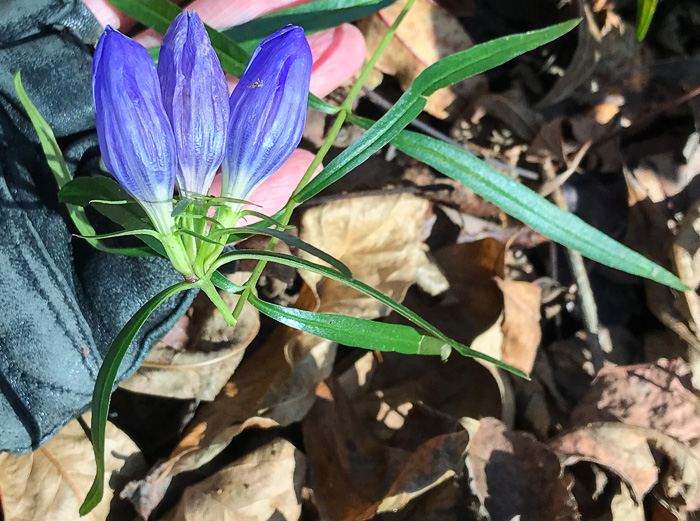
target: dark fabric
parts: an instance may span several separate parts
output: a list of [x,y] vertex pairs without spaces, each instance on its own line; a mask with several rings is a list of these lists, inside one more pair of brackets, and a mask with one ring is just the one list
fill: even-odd
[[[136,310],[160,290],[182,279],[164,258],[130,258],[98,252],[70,234],[74,231],[56,197],[57,186],[43,156],[34,131],[22,111],[13,87],[13,74],[19,67],[27,93],[52,127],[75,175],[102,175],[94,126],[90,79],[92,52],[102,29],[79,0],[1,0],[0,5],[0,224],[0,314],[0,451],[25,452],[37,448],[73,418],[88,408],[97,372],[111,341]],[[187,309],[194,295],[190,292],[176,295],[159,308],[145,324],[125,358],[118,379],[123,379],[135,371],[151,347]]]

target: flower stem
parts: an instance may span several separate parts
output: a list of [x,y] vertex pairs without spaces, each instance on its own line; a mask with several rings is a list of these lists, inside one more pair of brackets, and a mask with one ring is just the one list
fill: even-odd
[[219,310],[229,326],[236,326],[237,320],[231,313],[215,287],[211,281],[207,279],[202,279],[199,285],[202,291],[208,296],[211,301]]
[[164,248],[169,259],[176,270],[183,275],[186,279],[190,279],[196,275],[191,264],[187,251],[179,237],[173,234],[161,234],[159,238]]
[[399,25],[416,0],[409,0],[380,42],[378,46],[364,67],[357,81],[349,93],[341,106],[341,110],[349,112],[352,108],[352,104],[364,85],[369,75],[386,48],[393,37]]

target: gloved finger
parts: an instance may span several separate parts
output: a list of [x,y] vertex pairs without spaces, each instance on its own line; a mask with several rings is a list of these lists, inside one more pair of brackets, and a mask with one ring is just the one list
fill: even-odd
[[[365,44],[363,35],[354,25],[343,24],[332,29],[309,35],[308,39],[312,52],[314,63],[310,90],[314,94],[322,98],[352,77],[363,64],[365,53]],[[239,25],[264,14],[287,7],[306,3],[306,1],[272,0],[261,2],[254,0],[196,0],[187,7],[196,10],[204,22],[217,29]],[[159,46],[163,37],[152,30],[146,30],[134,38],[147,47]],[[232,90],[236,83],[236,79],[227,75],[228,86]]]
[[[302,149],[296,149],[285,163],[271,176],[258,187],[248,199],[254,205],[245,205],[244,209],[256,211],[267,215],[273,215],[285,206],[287,202],[313,160],[315,154]],[[217,174],[209,191],[210,195],[219,196],[221,192],[221,174]],[[240,226],[253,223],[260,220],[256,217],[248,216],[237,224]],[[315,171],[314,176],[322,170],[323,166],[319,165]]]
[[114,7],[105,0],[82,0],[83,4],[88,8],[103,27],[110,25],[124,33],[137,24],[135,20]]

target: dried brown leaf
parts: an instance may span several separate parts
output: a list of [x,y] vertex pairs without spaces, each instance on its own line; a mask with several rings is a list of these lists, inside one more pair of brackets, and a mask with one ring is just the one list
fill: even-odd
[[178,504],[162,521],[205,521],[222,519],[240,521],[265,521],[274,519],[281,521],[297,521],[301,514],[301,490],[306,478],[306,457],[288,441],[278,438],[272,442],[250,453],[200,482],[186,488]]
[[319,386],[317,392],[319,399],[302,424],[305,444],[307,448],[312,476],[312,484],[317,506],[323,519],[330,520],[358,521],[371,518],[378,512],[395,512],[453,480],[464,469],[464,453],[469,440],[469,434],[458,425],[455,432],[431,437],[411,450],[402,450],[379,441],[354,414],[350,404],[338,385],[331,379],[327,384]]
[[472,359],[460,356],[452,356],[445,362],[436,359],[425,359],[392,354],[383,354],[381,361],[374,369],[372,381],[365,385],[363,394],[357,396],[353,401],[352,407],[355,414],[377,438],[411,451],[432,437],[460,430],[459,422],[462,417],[496,416],[512,424],[514,404],[511,387],[508,380]]
[[[300,230],[300,238],[341,260],[349,267],[355,278],[368,284],[394,299],[401,301],[410,285],[415,282],[417,269],[428,262],[425,253],[425,246],[422,241],[422,229],[429,203],[425,199],[409,194],[379,196],[345,199],[307,210],[303,215]],[[384,305],[338,282],[313,273],[302,271],[302,277],[318,293],[320,300],[319,311],[343,314],[369,319],[378,318],[387,314],[388,310]],[[301,256],[317,261],[302,251]]]
[[556,455],[544,444],[537,441],[528,433],[509,431],[504,424],[493,418],[485,418],[471,427],[472,439],[469,444],[467,460],[471,480],[470,485],[485,511],[493,521],[509,521],[517,517],[523,521],[558,520],[575,520],[580,519],[573,496],[560,478],[561,468]]
[[464,464],[464,455],[470,438],[467,430],[432,438],[423,444],[412,454],[377,508],[377,512],[395,512],[404,508],[408,503],[457,476],[463,472]]
[[[664,506],[676,514],[682,516],[700,508],[700,461],[697,450],[692,450],[682,442],[666,434],[650,429],[618,423],[594,423],[558,438],[550,445],[560,453],[563,465],[567,466],[582,461],[589,461],[600,465],[612,471],[627,483],[636,501],[641,501],[652,489]],[[658,457],[665,457],[666,463],[657,465]]]
[[[429,66],[445,56],[473,47],[473,42],[460,23],[458,19],[441,7],[427,0],[417,0],[398,28],[396,35],[378,61],[377,68],[384,73],[396,76],[404,91],[418,75]],[[426,111],[436,117],[443,119],[448,116],[446,108],[456,100],[458,95],[466,96],[486,89],[486,81],[483,75],[477,75],[449,88],[440,89],[429,97],[426,107]],[[396,3],[367,18],[361,20],[358,25],[365,36],[368,57],[373,54],[383,36],[406,4],[405,0]]]
[[2,509],[5,521],[48,520],[58,520],[65,521],[87,519],[91,521],[106,520],[110,512],[110,505],[116,488],[145,470],[145,463],[136,445],[121,431],[111,423],[107,423],[105,447],[106,469],[104,478],[105,490],[104,498],[94,510],[84,518],[79,515],[78,510],[92,484],[95,471],[95,466],[92,446],[78,420],[73,420],[43,446],[29,454],[16,455],[4,453],[0,454],[0,492],[2,499]]
[[322,519],[329,521],[358,521],[373,518],[377,507],[390,485],[390,478],[398,472],[400,461],[407,455],[404,451],[389,448],[374,437],[356,418],[347,399],[334,381],[330,380],[325,384],[319,385],[316,392],[318,398],[311,411],[302,422],[302,430],[311,472],[311,484],[318,509]]
[[590,423],[615,421],[630,425],[654,429],[684,442],[690,447],[696,446],[700,440],[700,402],[692,390],[690,366],[680,359],[671,360],[661,359],[656,362],[631,366],[611,367],[603,368],[598,374],[589,391],[571,414],[571,423],[576,426],[582,426]]
[[532,370],[541,338],[540,316],[541,288],[531,282],[497,279],[498,286],[503,293],[504,301],[504,320],[501,327],[503,332],[502,360],[506,363],[528,373]]

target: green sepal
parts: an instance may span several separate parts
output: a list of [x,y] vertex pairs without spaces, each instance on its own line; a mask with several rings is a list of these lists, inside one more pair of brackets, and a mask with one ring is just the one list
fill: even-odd
[[293,229],[294,226],[281,224],[281,222],[271,217],[256,211],[248,210],[244,210],[240,212],[240,219],[248,215],[257,217],[261,220],[248,226],[255,227],[262,227],[275,226],[279,228],[284,230],[289,229]]
[[194,203],[193,199],[186,198],[182,199],[176,203],[170,216],[174,218],[187,211],[188,207]]
[[129,236],[136,236],[145,235],[155,237],[160,240],[161,234],[152,229],[142,229],[140,230],[126,230],[91,236],[84,236],[79,234],[75,234],[76,237],[87,240],[94,239],[105,239]]

